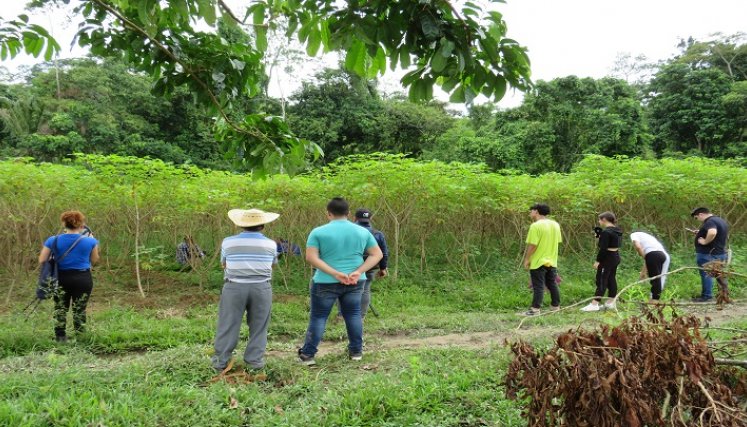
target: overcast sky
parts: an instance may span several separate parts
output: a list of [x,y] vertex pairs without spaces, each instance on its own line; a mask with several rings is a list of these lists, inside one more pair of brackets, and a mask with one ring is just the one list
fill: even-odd
[[[642,54],[652,61],[664,60],[676,54],[678,39],[692,36],[697,39],[704,39],[714,32],[729,34],[747,30],[747,0],[635,0],[619,1],[597,0],[509,0],[504,4],[493,6],[503,14],[508,26],[508,35],[529,49],[534,80],[545,80],[570,75],[600,77],[608,75],[616,57],[621,53]],[[34,16],[33,21],[46,27],[51,27],[63,48],[62,57],[80,56],[85,53],[78,49],[70,51],[70,43],[75,27],[69,23],[65,29],[63,16],[56,14],[52,17]],[[9,19],[23,12],[23,1],[1,0],[2,6],[1,17]],[[34,64],[35,59],[22,56],[15,60],[0,64],[14,70],[19,64]],[[382,86],[387,92],[397,88],[396,73],[389,73]],[[501,106],[512,106],[520,103],[520,96],[512,96],[510,92]],[[241,0],[232,0],[230,4],[239,5],[249,3]],[[290,87],[284,91],[287,96]]]

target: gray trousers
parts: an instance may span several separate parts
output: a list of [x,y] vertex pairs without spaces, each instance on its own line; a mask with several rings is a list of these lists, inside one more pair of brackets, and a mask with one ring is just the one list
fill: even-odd
[[374,280],[376,274],[375,270],[365,273],[366,279],[363,290],[361,300],[361,317],[364,319],[369,309],[371,297],[371,285]]
[[270,318],[272,299],[272,289],[270,281],[258,284],[249,284],[226,281],[223,288],[220,300],[217,330],[214,346],[215,353],[212,359],[213,367],[218,370],[223,370],[227,365],[238,342],[244,312],[247,312],[247,324],[249,328],[249,340],[243,358],[246,364],[253,368],[258,369],[264,367],[264,355],[267,343],[267,334]]

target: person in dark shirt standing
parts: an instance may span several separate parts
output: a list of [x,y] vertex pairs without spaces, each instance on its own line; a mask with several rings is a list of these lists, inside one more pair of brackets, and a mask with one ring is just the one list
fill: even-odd
[[[595,299],[588,305],[582,308],[581,311],[590,312],[600,310],[601,297],[607,292],[611,301],[617,296],[617,289],[616,272],[621,260],[619,251],[622,241],[622,230],[616,226],[617,218],[612,212],[604,212],[598,215],[599,225],[603,228],[594,230],[598,232],[598,253],[593,266],[596,270],[596,286]],[[615,308],[614,302],[605,302],[605,308]]]
[[[728,225],[725,220],[712,214],[708,208],[704,207],[698,207],[691,212],[691,216],[695,218],[702,223],[699,230],[687,229],[695,234],[695,241],[696,263],[700,268],[701,283],[702,287],[700,296],[693,298],[693,302],[710,302],[713,298],[713,278],[702,268],[704,264],[714,261],[727,261],[727,255]],[[726,277],[718,277],[717,280],[725,295],[728,296],[728,285]]]
[[205,258],[205,253],[194,241],[193,237],[190,235],[186,235],[182,243],[177,246],[176,255],[176,259],[177,263],[184,267],[192,266],[195,263]]
[[388,249],[384,234],[380,231],[372,227],[371,223],[371,219],[373,215],[368,209],[363,208],[356,210],[355,217],[355,223],[369,230],[374,237],[378,245],[382,252],[383,256],[378,265],[365,273],[366,279],[363,290],[361,301],[361,318],[365,318],[370,305],[371,285],[376,276],[383,278],[388,276],[387,266],[388,258]]

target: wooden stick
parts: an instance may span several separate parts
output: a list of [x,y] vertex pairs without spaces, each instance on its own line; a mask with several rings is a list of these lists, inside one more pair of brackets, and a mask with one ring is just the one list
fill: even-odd
[[743,368],[747,368],[747,360],[738,360],[726,359],[716,358],[715,361],[716,365],[731,366],[738,366]]

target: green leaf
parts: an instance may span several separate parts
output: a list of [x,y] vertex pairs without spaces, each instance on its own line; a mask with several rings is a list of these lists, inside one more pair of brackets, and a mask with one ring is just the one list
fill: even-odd
[[448,93],[452,91],[456,85],[460,82],[458,78],[454,77],[452,77],[444,80],[441,86],[443,91],[447,92]]
[[216,20],[216,16],[215,3],[211,0],[196,0],[199,6],[199,15],[204,19],[207,24],[211,26],[215,25]]
[[482,11],[482,9],[480,6],[473,2],[467,1],[469,2],[465,2],[465,8],[474,9],[478,11]]
[[369,68],[367,73],[367,77],[372,79],[376,77],[378,73],[384,74],[386,69],[386,56],[383,49],[380,47],[378,47],[374,55],[373,60]]
[[345,60],[345,67],[349,70],[354,72],[360,76],[365,76],[366,69],[365,65],[366,59],[366,48],[363,42],[359,40],[355,40],[348,51]]
[[497,64],[500,60],[497,48],[498,48],[493,39],[489,38],[490,39],[480,40],[480,45],[483,49],[483,51],[487,54],[489,59],[492,64]]
[[267,29],[266,27],[255,27],[255,44],[258,51],[262,52],[266,52],[268,46]]
[[431,58],[430,65],[434,72],[439,73],[446,67],[448,59],[439,53],[441,51],[435,51]]
[[252,21],[255,26],[263,26],[265,17],[265,4],[256,4],[253,6],[252,17]]
[[455,103],[464,103],[465,101],[465,97],[464,86],[460,85],[451,95],[449,99],[450,102]]
[[184,20],[188,20],[190,16],[190,13],[187,1],[173,1],[169,3],[169,7],[174,8],[177,12],[182,18]]
[[421,13],[420,16],[420,22],[421,28],[425,37],[431,40],[439,38],[441,36],[441,32],[436,21],[430,13]]
[[493,91],[495,100],[499,100],[504,97],[507,90],[507,82],[505,78],[501,76],[495,76],[493,83]]
[[416,80],[410,87],[408,93],[408,97],[411,102],[416,102],[423,98],[419,92],[420,88],[419,82],[420,84],[420,80]]
[[309,38],[308,38],[306,51],[309,56],[316,56],[319,50],[321,44],[322,38],[320,31],[316,28],[312,28],[309,34]]
[[400,58],[400,65],[402,69],[408,69],[411,64],[410,51],[404,46],[400,48],[399,60]]
[[451,41],[444,38],[441,39],[442,46],[440,50],[441,55],[445,57],[450,57],[455,47],[455,44]]
[[325,52],[329,52],[331,49],[331,35],[328,21],[325,20],[321,22],[320,28],[320,32],[321,40]]
[[401,82],[404,86],[409,86],[413,84],[421,77],[424,72],[424,68],[418,68],[418,69],[411,71],[407,73],[402,77]]
[[395,48],[393,49],[392,49],[390,54],[389,57],[390,64],[390,68],[392,71],[396,70],[398,64],[398,60],[399,50]]

